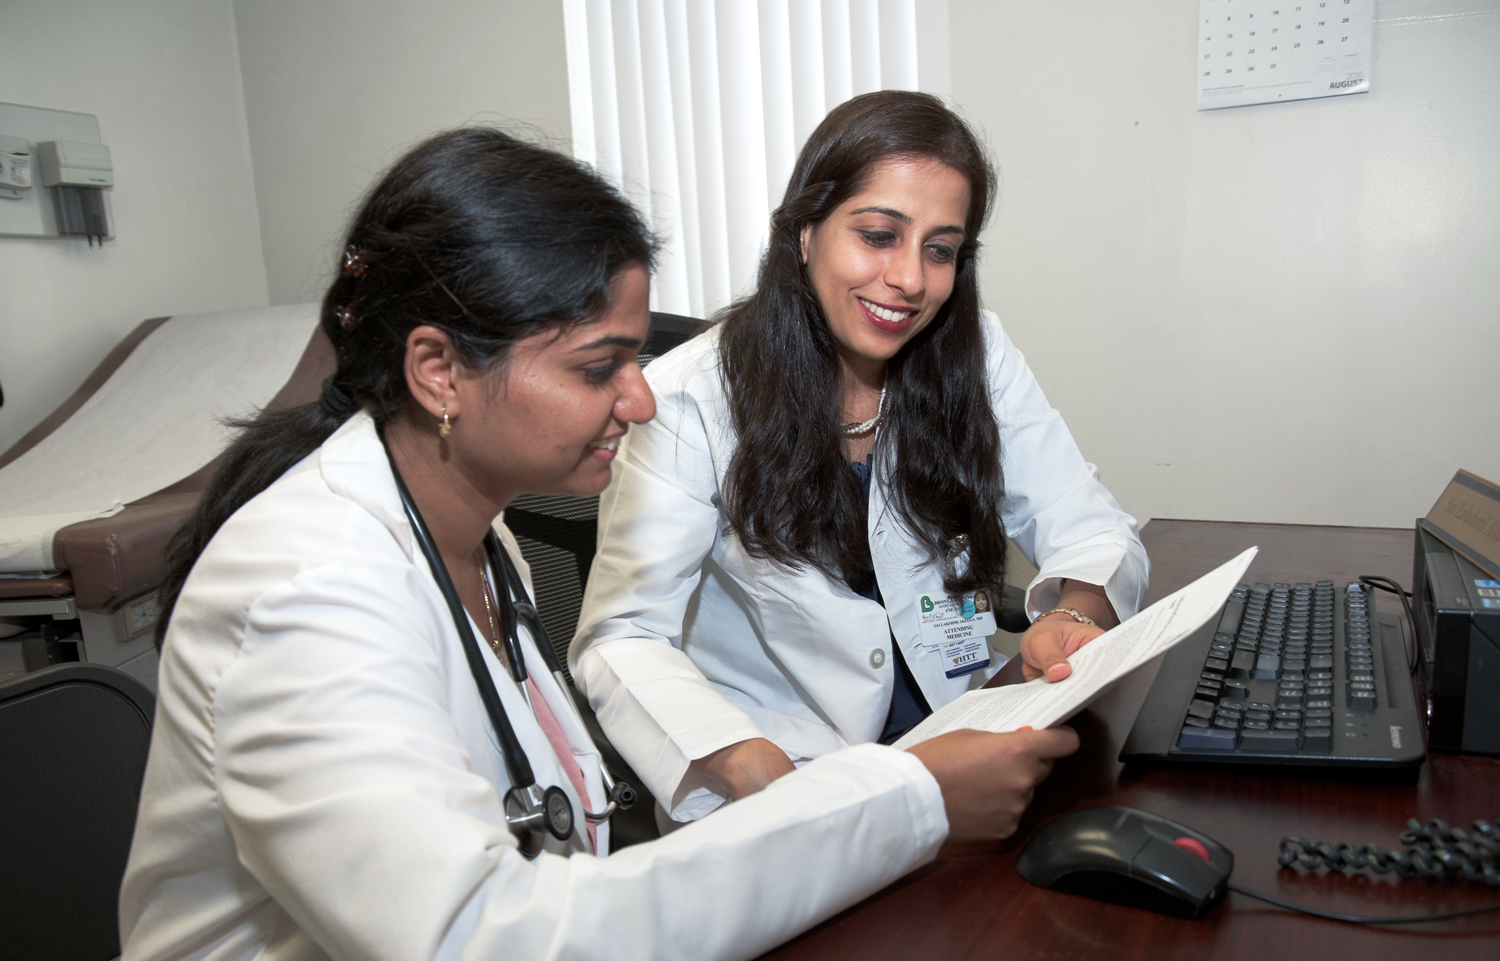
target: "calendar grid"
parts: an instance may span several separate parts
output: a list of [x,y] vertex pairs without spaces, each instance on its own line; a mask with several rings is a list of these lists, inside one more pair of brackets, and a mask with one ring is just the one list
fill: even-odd
[[1374,0],[1302,0],[1293,3],[1276,0],[1199,0],[1198,105],[1199,110],[1361,93],[1369,91]]

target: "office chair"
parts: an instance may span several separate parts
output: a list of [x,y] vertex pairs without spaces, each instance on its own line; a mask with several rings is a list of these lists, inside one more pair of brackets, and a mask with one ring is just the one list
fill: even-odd
[[0,684],[0,906],[0,955],[31,961],[109,961],[119,956],[117,902],[132,838],[150,740],[155,701],[149,690],[134,678],[112,667],[72,662],[42,669]]

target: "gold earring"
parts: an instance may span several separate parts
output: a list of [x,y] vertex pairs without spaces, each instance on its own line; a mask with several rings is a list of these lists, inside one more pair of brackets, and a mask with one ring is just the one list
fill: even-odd
[[440,439],[446,440],[450,435],[452,431],[452,425],[448,415],[447,408],[444,406],[441,411],[442,421],[438,431]]

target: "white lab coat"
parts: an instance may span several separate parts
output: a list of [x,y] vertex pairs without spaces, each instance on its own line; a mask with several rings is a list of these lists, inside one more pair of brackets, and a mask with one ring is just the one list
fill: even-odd
[[[920,643],[916,606],[920,594],[941,590],[941,576],[886,505],[886,465],[876,464],[868,517],[870,545],[884,607],[812,569],[796,573],[751,556],[725,527],[719,493],[737,443],[717,366],[719,331],[715,329],[654,361],[645,372],[658,404],[654,421],[632,427],[614,464],[614,481],[600,500],[598,551],[588,583],[569,668],[613,743],[675,820],[697,819],[723,802],[716,783],[689,768],[690,761],[747,738],[768,737],[797,763],[878,737],[887,718],[894,682],[893,635],[929,704],[936,710],[967,691],[974,677],[947,678],[939,652]],[[1064,577],[1102,585],[1122,620],[1136,612],[1145,594],[1149,565],[1134,522],[1102,485],[993,313],[982,317],[991,397],[1000,430],[1005,490],[1002,514],[1007,533],[1039,570],[1026,599],[1032,617],[1056,606]]]
[[[910,754],[880,747],[846,751],[699,825],[604,859],[580,852],[578,837],[528,862],[505,826],[501,802],[510,782],[446,605],[413,539],[372,421],[361,413],[225,524],[199,560],[179,600],[162,657],[158,708],[137,827],[119,904],[127,961],[154,959],[739,958],[756,955],[931,859],[948,829],[940,793],[930,773]],[[540,784],[563,786],[582,825],[580,801],[507,671],[485,651],[496,687]],[[531,673],[564,730],[586,778],[591,810],[605,807],[597,754],[528,637],[522,637]]]

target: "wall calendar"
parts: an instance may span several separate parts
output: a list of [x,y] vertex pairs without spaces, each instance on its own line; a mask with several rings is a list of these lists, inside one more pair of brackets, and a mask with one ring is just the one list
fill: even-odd
[[1361,93],[1369,91],[1374,0],[1200,0],[1197,105],[1199,110]]

